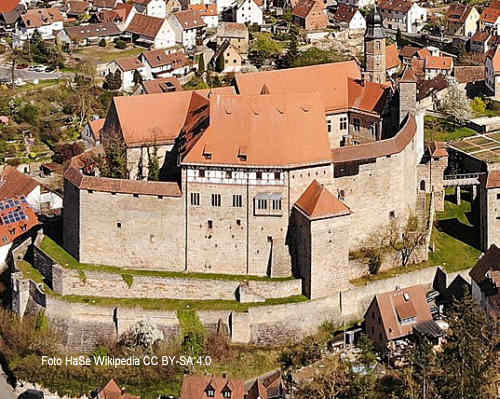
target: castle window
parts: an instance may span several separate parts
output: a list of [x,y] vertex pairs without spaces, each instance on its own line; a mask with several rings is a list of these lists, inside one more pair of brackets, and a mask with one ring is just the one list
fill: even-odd
[[279,172],[275,172],[274,175],[274,179],[276,180],[280,180],[281,178],[281,173]]
[[242,207],[242,196],[240,195],[233,195],[233,207]]
[[121,222],[117,222],[116,224],[117,228],[121,228]]
[[497,196],[497,200],[500,200],[500,193],[498,193]]
[[394,210],[389,212],[389,217],[392,219],[396,218],[395,217],[395,212]]
[[421,191],[425,191],[425,181],[423,180],[421,180],[420,185],[420,189]]
[[206,388],[206,391],[207,397],[215,397],[215,392],[214,388],[210,385]]
[[360,131],[360,127],[361,123],[359,118],[353,118],[354,131],[358,132]]
[[236,222],[237,225],[240,226],[241,226],[241,219],[237,219]]
[[191,205],[195,206],[199,206],[200,204],[200,194],[198,193],[192,193],[190,194],[191,200]]
[[329,133],[332,131],[332,120],[328,120],[327,123],[327,129]]
[[226,387],[223,391],[222,394],[223,394],[223,398],[228,398],[228,399],[232,397],[231,392],[231,390],[230,389]]
[[221,205],[221,195],[219,194],[212,194],[212,198],[211,196],[212,202],[212,206],[215,207],[220,207]]
[[347,117],[345,116],[341,117],[340,118],[340,130],[347,130]]
[[212,229],[213,227],[213,222],[212,220],[208,220],[207,224],[209,229]]
[[204,169],[200,169],[199,172],[199,176],[200,178],[204,178],[205,176],[205,171]]
[[257,180],[261,180],[262,178],[262,172],[256,172],[256,178]]
[[257,202],[257,209],[261,210],[266,209],[267,209],[267,200],[265,199],[258,199]]
[[272,203],[273,210],[281,210],[281,199],[274,199],[273,198]]
[[226,171],[226,178],[228,179],[232,179],[233,176],[232,171]]
[[344,200],[345,194],[344,190],[339,190],[338,195],[338,199],[340,200]]

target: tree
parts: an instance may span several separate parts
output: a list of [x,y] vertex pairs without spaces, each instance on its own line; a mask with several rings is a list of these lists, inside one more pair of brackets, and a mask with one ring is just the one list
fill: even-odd
[[398,47],[401,47],[402,45],[402,34],[400,28],[398,27],[396,34],[396,42]]
[[470,103],[466,96],[465,91],[460,89],[457,84],[452,84],[454,85],[449,86],[447,93],[442,100],[439,108],[441,112],[446,114],[454,121],[459,124],[463,124],[467,117],[470,115],[471,111]]
[[389,246],[400,253],[401,257],[401,262],[403,266],[406,266],[410,260],[416,249],[423,245],[425,242],[425,238],[427,233],[423,227],[419,223],[418,218],[414,215],[410,215],[405,224],[399,223],[397,219],[392,220],[387,231],[388,237],[387,236]]
[[479,97],[475,97],[471,103],[471,108],[474,113],[475,114],[479,116],[484,114],[486,111],[486,105],[484,101]]
[[121,136],[116,132],[110,132],[101,135],[101,138],[105,152],[105,156],[99,156],[96,161],[101,176],[106,177],[126,179],[129,175],[127,165],[127,157],[125,144]]
[[99,42],[99,44],[98,42],[99,47],[104,47],[102,48],[106,47],[107,44],[105,39],[103,37]]
[[127,43],[125,41],[121,40],[117,40],[115,43],[115,47],[118,49],[125,49],[127,47]]
[[198,62],[198,71],[197,71],[199,76],[202,76],[205,71],[205,65],[204,58],[203,54],[200,54]]
[[249,57],[256,66],[258,67],[262,66],[266,59],[272,59],[278,57],[281,53],[283,49],[282,45],[278,42],[272,39],[271,34],[267,33],[256,33],[255,37],[250,46],[249,53]]
[[160,168],[159,159],[157,153],[157,147],[153,146],[152,150],[150,151],[149,147],[147,148],[148,162],[148,180],[154,181],[158,181],[160,178]]
[[293,66],[295,61],[299,54],[298,47],[298,32],[294,26],[290,28],[290,40],[288,45],[286,54],[282,57],[280,57],[280,62],[279,69],[289,68]]

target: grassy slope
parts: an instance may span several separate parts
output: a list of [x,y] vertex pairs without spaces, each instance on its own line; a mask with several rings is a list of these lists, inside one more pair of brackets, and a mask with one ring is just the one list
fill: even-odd
[[465,127],[461,127],[454,125],[446,120],[433,117],[427,115],[425,118],[425,129],[424,127],[426,141],[443,141],[447,142],[475,135],[477,132],[469,128]]

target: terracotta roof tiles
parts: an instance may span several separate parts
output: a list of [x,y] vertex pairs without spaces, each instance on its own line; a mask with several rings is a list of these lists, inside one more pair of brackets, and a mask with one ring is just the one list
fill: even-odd
[[89,127],[91,130],[93,134],[96,141],[99,141],[100,139],[100,132],[104,124],[105,120],[105,118],[101,118],[89,122]]
[[206,26],[201,17],[200,13],[196,10],[192,9],[187,10],[179,11],[173,14],[174,15],[183,29],[186,30],[198,28]]
[[19,237],[26,233],[39,224],[38,219],[34,211],[23,196],[14,196],[0,200],[0,247],[12,243]]
[[199,13],[201,17],[212,16],[216,16],[218,15],[217,4],[191,4],[190,3],[189,8]]
[[135,70],[144,67],[143,63],[135,57],[128,57],[126,58],[122,58],[114,60],[115,63],[125,72]]
[[390,69],[398,67],[401,65],[401,61],[399,57],[399,52],[397,47],[395,43],[392,44],[386,47],[386,69]]
[[490,271],[500,271],[500,249],[494,243],[490,247],[478,261],[469,273],[471,277],[478,285],[481,284],[486,277],[486,273]]
[[186,54],[180,51],[168,54],[167,55],[164,49],[157,50],[147,51],[142,54],[151,67],[154,68],[162,66],[172,65],[173,69],[175,69],[186,65],[190,65],[191,61],[187,58]]
[[40,186],[40,183],[31,177],[24,174],[20,172],[15,168],[11,166],[6,166],[2,173],[0,175],[0,199],[19,196],[28,196],[36,187]]
[[136,14],[131,21],[127,27],[126,32],[135,34],[140,35],[152,40],[156,37],[161,28],[165,22],[165,19],[142,15],[143,14]]
[[493,68],[495,72],[496,73],[500,73],[500,46],[497,46],[494,50],[493,48],[488,51],[487,58],[490,58],[492,61]]
[[338,6],[337,10],[333,17],[336,23],[350,23],[355,14],[358,10],[357,8],[346,4],[340,3]]
[[474,42],[480,42],[484,43],[485,42],[492,36],[490,32],[488,31],[481,31],[477,30],[472,36],[470,40]]
[[500,16],[500,8],[492,7],[486,7],[482,12],[480,16],[480,21],[484,23],[487,23],[494,24]]
[[297,5],[293,8],[292,13],[292,15],[297,16],[301,18],[306,18],[313,9],[316,4],[316,0],[302,0],[297,3]]
[[451,57],[445,56],[427,56],[425,59],[425,69],[434,69],[451,70],[453,65],[453,61]]
[[471,11],[472,11],[473,7],[464,4],[458,3],[454,3],[449,6],[449,7],[446,14],[447,19],[452,22],[459,23],[464,23],[466,20]]
[[377,7],[378,7],[383,10],[387,10],[396,11],[404,13],[407,13],[413,4],[413,2],[409,0],[383,0],[378,2]]
[[484,64],[479,66],[454,66],[454,76],[458,83],[464,83],[475,82],[485,80],[485,68]]
[[16,9],[16,8],[19,4],[19,0],[2,0],[0,3],[0,13],[6,13],[11,12]]
[[500,188],[500,171],[496,170],[498,171],[491,171],[488,173],[488,177],[486,185],[486,188]]
[[70,39],[74,41],[78,41],[83,39],[99,37],[104,37],[117,36],[121,33],[117,26],[113,23],[100,23],[96,24],[93,24],[65,27],[64,30]]
[[71,14],[76,14],[78,15],[83,14],[88,11],[90,7],[90,3],[86,1],[82,1],[70,0],[65,3],[65,5],[66,13]]
[[[213,376],[191,375],[186,375],[184,378],[179,399],[224,399],[223,392],[228,388],[231,392],[231,399],[244,399],[245,392],[244,387],[244,383],[242,380]],[[214,396],[208,397],[207,392],[209,387],[214,390]]]
[[173,77],[166,78],[159,78],[146,81],[143,82],[143,87],[146,94],[164,93],[168,92],[177,91],[181,91],[183,90],[182,86],[177,78]]
[[294,205],[303,212],[309,219],[317,219],[338,216],[347,215],[351,213],[349,208],[344,203],[338,199],[326,188],[315,180],[313,181],[304,192]]
[[239,38],[248,39],[248,29],[245,24],[232,22],[220,22],[217,28],[217,37],[229,37],[234,38],[232,37]]
[[21,16],[23,22],[27,28],[39,28],[42,26],[50,25],[55,22],[59,22],[64,20],[63,16],[58,8],[43,8],[39,9],[29,9],[25,14]]

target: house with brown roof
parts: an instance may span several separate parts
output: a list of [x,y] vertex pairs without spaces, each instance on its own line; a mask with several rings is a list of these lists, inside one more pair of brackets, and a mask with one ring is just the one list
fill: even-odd
[[[232,3],[231,7],[232,15],[232,21],[237,23],[248,24],[253,24],[262,25],[264,21],[263,16],[263,12],[264,0],[237,0]],[[218,11],[223,9],[218,4]]]
[[67,17],[79,18],[83,17],[89,13],[91,6],[89,2],[85,1],[77,0],[70,0],[65,2],[63,9]]
[[190,50],[202,43],[207,25],[203,20],[200,13],[194,9],[189,9],[176,12],[168,17],[168,20],[175,34],[175,42],[187,49]]
[[26,13],[22,15],[19,23],[16,27],[15,45],[22,45],[23,42],[32,36],[35,31],[39,32],[43,40],[49,40],[54,39],[56,34],[63,29],[63,24],[64,18],[59,9],[57,8],[41,8],[39,9],[29,9]]
[[218,24],[218,18],[219,20],[218,13],[217,4],[190,4],[188,9],[193,9],[199,13],[203,21],[207,26],[207,28],[217,28]]
[[484,8],[480,16],[480,30],[485,31],[487,30],[493,33],[499,33],[498,31],[500,24],[500,8],[497,3],[493,2],[488,7]]
[[[15,27],[15,25],[19,20],[22,14],[26,13],[26,6],[22,3],[18,3],[16,7],[10,11],[6,11],[0,12],[0,27],[3,27],[7,31],[12,31]],[[6,10],[10,8],[8,6],[3,9]],[[19,0],[14,0],[17,1]]]
[[379,294],[376,295],[369,306],[364,316],[366,332],[368,336],[375,344],[377,349],[382,352],[386,352],[390,348],[389,342],[399,340],[411,336],[419,326],[427,329],[430,324],[435,325],[439,331],[440,329],[433,320],[429,304],[426,297],[427,289],[422,284]]
[[182,49],[176,48],[171,49],[167,49],[153,50],[144,52],[139,56],[139,60],[144,64],[144,73],[145,79],[152,79],[156,77],[184,76],[192,70],[193,66],[193,62],[186,55]]
[[179,399],[228,399],[245,399],[244,381],[231,378],[224,376],[219,377],[214,375],[210,376],[194,375],[186,375],[184,378]]
[[241,72],[241,70],[243,63],[243,58],[235,47],[233,47],[229,40],[225,40],[222,44],[218,46],[210,62],[213,68],[217,71],[221,73]]
[[114,15],[109,22],[114,22],[122,32],[127,28],[130,23],[137,12],[135,8],[131,4],[125,3],[119,3],[111,11],[105,10],[101,12],[106,13],[108,12]]
[[111,10],[115,8],[115,7],[124,2],[121,0],[93,0],[92,3],[92,7],[95,11],[99,12],[103,10]]
[[489,50],[486,56],[485,65],[485,76],[486,74],[485,82],[486,86],[492,94],[496,99],[500,99],[500,47],[496,47]]
[[469,273],[471,278],[472,292],[472,297],[476,303],[493,317],[500,318],[500,249],[493,243],[488,250],[483,254]]
[[322,2],[317,0],[302,0],[292,9],[292,21],[297,25],[306,30],[316,30],[325,29],[328,25],[328,18],[324,10],[324,6]]
[[246,25],[233,22],[220,22],[217,28],[216,38],[217,40],[217,46],[221,46],[224,41],[229,40],[231,45],[238,50],[239,54],[246,56],[248,52],[249,40],[249,34],[248,29]]
[[386,69],[388,76],[391,76],[399,71],[402,65],[399,54],[399,51],[396,44],[394,43],[385,47],[386,61]]
[[100,144],[100,132],[104,124],[105,118],[99,118],[101,119],[96,119],[88,122],[83,130],[81,134],[82,138],[90,148]]
[[140,88],[136,94],[149,94],[168,93],[183,90],[182,86],[179,80],[175,77],[168,77],[166,78],[159,78],[143,81]]
[[382,17],[382,21],[384,28],[397,31],[398,29],[404,32],[413,33],[417,33],[421,31],[427,20],[427,9],[410,0],[383,0],[377,3],[377,7]]
[[147,76],[147,70],[145,66],[138,57],[127,57],[125,58],[116,59],[107,64],[103,75],[114,74],[118,71],[121,78],[121,85],[120,90],[126,91],[130,91],[138,84],[142,78]]
[[154,17],[163,19],[167,17],[166,4],[165,0],[132,0],[132,4],[138,13],[142,14],[146,16]]
[[0,265],[4,265],[10,251],[17,241],[39,226],[39,221],[33,209],[24,196],[10,196],[8,197],[1,197],[0,202]]
[[449,6],[446,14],[447,28],[447,34],[470,37],[476,33],[479,26],[480,14],[474,6],[467,5],[460,3],[454,3]]
[[362,30],[366,29],[366,23],[365,19],[359,10],[355,7],[349,5],[343,4],[339,4],[338,8],[333,17],[334,22],[339,25],[347,28],[351,30]]
[[133,42],[140,43],[145,46],[153,49],[157,49],[173,47],[176,43],[176,35],[169,23],[167,19],[158,18],[139,14],[135,14],[129,24],[125,29],[124,33],[130,36]]
[[424,60],[424,65],[425,79],[432,79],[438,75],[438,74],[442,74],[444,76],[451,76],[453,69],[453,58],[448,56],[427,56]]
[[140,399],[140,397],[132,395],[128,393],[123,389],[112,379],[97,393],[97,399]]
[[497,45],[500,39],[497,35],[492,33],[489,31],[477,31],[470,39],[470,51],[477,53],[488,53],[489,49]]
[[91,24],[65,27],[62,31],[57,34],[57,38],[63,43],[66,43],[74,48],[81,46],[86,46],[96,44],[103,39],[107,42],[109,42],[120,36],[121,32],[115,23],[100,23],[98,24]]
[[360,9],[371,6],[375,5],[376,2],[373,0],[339,0],[337,4],[344,4]]

